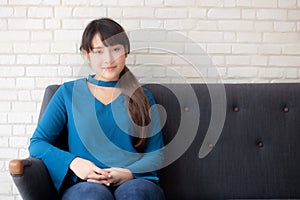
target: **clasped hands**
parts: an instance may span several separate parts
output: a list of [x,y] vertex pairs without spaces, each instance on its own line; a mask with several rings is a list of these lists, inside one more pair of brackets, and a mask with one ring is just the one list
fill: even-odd
[[85,180],[90,182],[94,182],[108,186],[117,186],[125,182],[125,181],[133,179],[133,175],[132,175],[131,171],[125,168],[112,168],[102,169],[98,167],[92,162],[88,160],[82,158],[76,157],[70,164],[69,168],[80,178],[83,180]]

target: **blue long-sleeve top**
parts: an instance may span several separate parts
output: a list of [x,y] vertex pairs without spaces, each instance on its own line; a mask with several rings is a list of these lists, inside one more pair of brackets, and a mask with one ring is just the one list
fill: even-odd
[[[110,103],[106,105],[101,102],[94,97],[88,88],[87,81],[94,80],[90,75],[88,79],[84,78],[62,84],[52,97],[43,115],[39,121],[36,129],[30,141],[29,151],[31,156],[41,159],[47,167],[55,187],[59,191],[63,181],[69,169],[70,164],[74,158],[79,157],[90,160],[100,168],[117,167],[127,168],[132,172],[135,178],[143,178],[158,182],[159,179],[155,171],[162,166],[163,160],[163,141],[158,111],[152,94],[147,89],[143,89],[149,100],[151,108],[151,122],[148,128],[150,135],[145,146],[143,153],[138,153],[133,146],[133,139],[134,127],[127,111],[126,105],[126,96],[122,93]],[[56,139],[65,125],[67,126],[69,151],[65,151],[58,148],[53,145]]]

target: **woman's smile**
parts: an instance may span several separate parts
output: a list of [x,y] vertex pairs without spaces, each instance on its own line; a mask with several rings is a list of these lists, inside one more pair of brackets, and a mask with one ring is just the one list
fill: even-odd
[[108,67],[103,67],[104,70],[108,71],[112,71],[117,67],[115,66],[106,66]]

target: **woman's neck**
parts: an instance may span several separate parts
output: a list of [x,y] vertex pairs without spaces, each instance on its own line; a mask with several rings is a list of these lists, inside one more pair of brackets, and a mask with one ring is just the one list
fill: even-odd
[[93,75],[89,75],[87,78],[87,80],[90,84],[98,86],[109,87],[115,87],[117,85],[117,81],[107,81],[99,80],[95,78],[97,76]]

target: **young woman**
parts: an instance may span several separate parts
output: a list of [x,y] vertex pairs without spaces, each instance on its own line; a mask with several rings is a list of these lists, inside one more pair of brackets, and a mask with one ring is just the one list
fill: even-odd
[[[128,38],[123,28],[116,22],[108,18],[102,18],[90,22],[83,33],[80,50],[95,73],[84,78],[62,84],[50,101],[30,141],[29,151],[31,156],[41,159],[46,165],[55,186],[64,200],[89,199],[128,199],[133,200],[152,199],[164,199],[164,194],[158,183],[159,179],[155,170],[159,169],[163,162],[163,141],[160,129],[158,112],[153,98],[150,92],[139,85],[137,80],[125,65],[126,58],[130,51],[130,46]],[[68,143],[69,151],[61,150],[53,145],[60,132],[65,125],[68,130]]]

